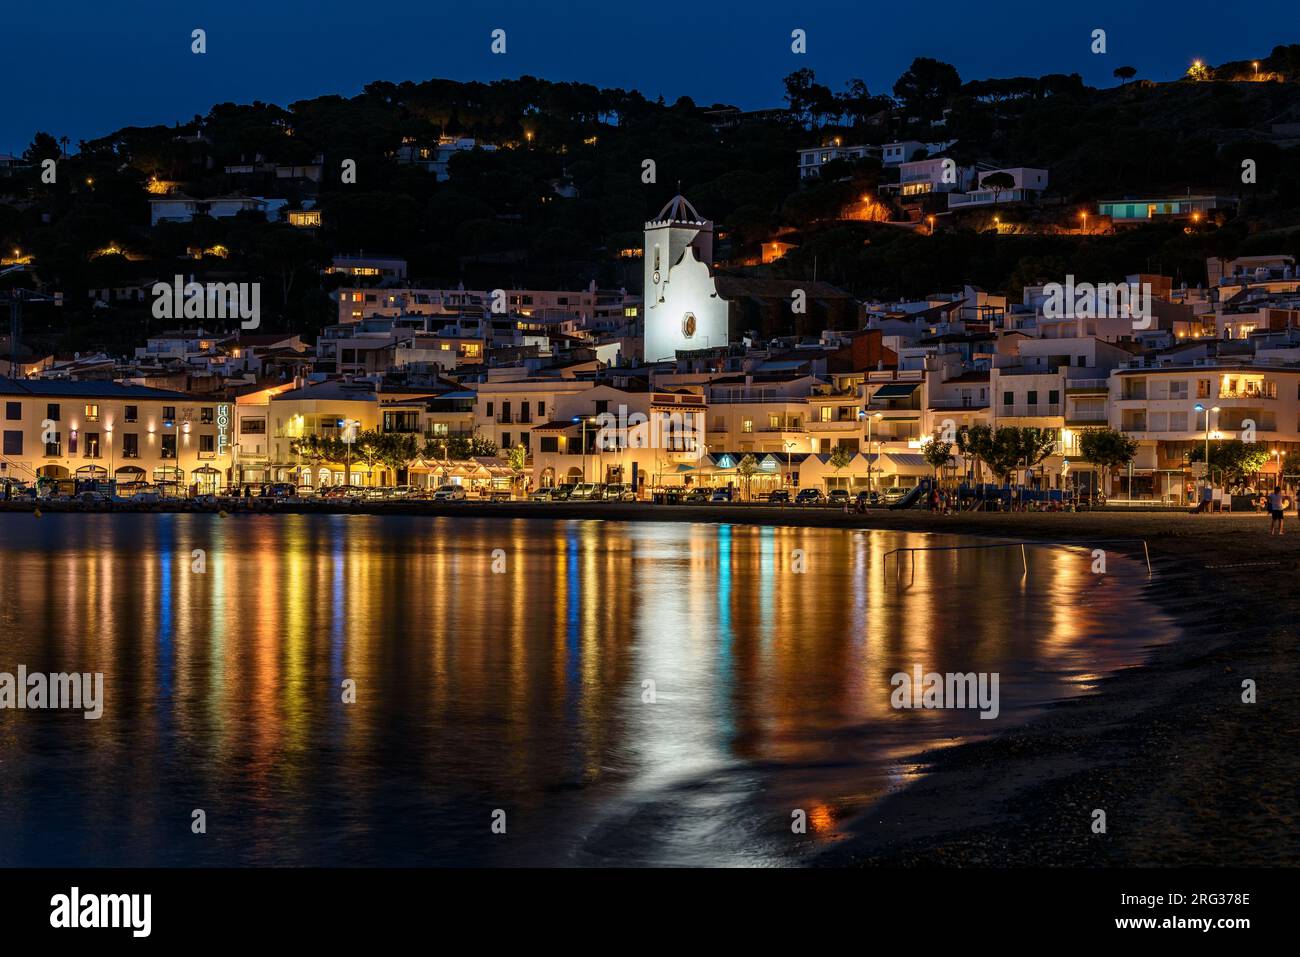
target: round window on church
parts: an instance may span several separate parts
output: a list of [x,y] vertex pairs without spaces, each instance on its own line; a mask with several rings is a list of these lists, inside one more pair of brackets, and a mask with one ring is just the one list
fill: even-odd
[[682,322],[682,333],[685,338],[692,338],[696,331],[696,318],[693,313],[687,312],[684,316]]

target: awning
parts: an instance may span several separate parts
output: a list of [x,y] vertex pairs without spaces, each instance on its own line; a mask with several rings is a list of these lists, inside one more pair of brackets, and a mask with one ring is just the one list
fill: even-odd
[[877,398],[904,398],[908,397],[918,388],[920,383],[892,383],[880,387],[870,396],[873,400]]
[[886,453],[886,457],[897,465],[903,467],[918,467],[929,469],[929,464],[923,456],[919,454],[905,453],[891,453]]

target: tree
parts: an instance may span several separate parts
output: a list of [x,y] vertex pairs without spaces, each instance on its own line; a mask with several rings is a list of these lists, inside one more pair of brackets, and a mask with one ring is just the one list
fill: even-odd
[[994,207],[997,206],[1001,193],[1015,188],[1015,179],[1013,175],[1002,171],[998,171],[987,175],[980,180],[980,187],[992,191]]
[[758,463],[752,454],[746,453],[737,465],[737,473],[741,479],[743,496],[745,500],[749,500],[752,478],[758,470]]
[[528,449],[520,442],[507,451],[507,463],[513,474],[513,484],[519,485],[527,467]]
[[1136,76],[1137,71],[1134,67],[1125,65],[1117,68],[1113,71],[1113,76],[1120,80],[1122,84],[1126,83]]
[[27,163],[38,165],[45,159],[60,159],[61,151],[58,140],[51,134],[38,131],[34,136],[33,140],[22,156]]
[[980,466],[986,459],[992,444],[993,429],[987,425],[980,424],[972,426],[964,426],[956,432],[956,445],[958,450],[963,456],[972,460],[971,479],[976,482],[979,478]]
[[893,91],[907,109],[926,119],[937,118],[950,99],[958,93],[961,87],[961,81],[957,70],[952,65],[927,57],[917,57],[909,68],[894,84]]
[[[1259,471],[1269,460],[1271,453],[1267,446],[1262,443],[1245,443],[1238,439],[1217,441],[1210,446],[1210,469],[1220,471],[1229,485],[1243,483],[1247,477]],[[1205,446],[1199,443],[1193,447],[1189,457],[1190,461],[1201,462],[1205,460]]]
[[380,459],[382,464],[394,470],[395,479],[398,473],[407,469],[412,461],[420,455],[420,446],[417,437],[410,433],[383,433],[380,442]]
[[939,470],[951,462],[953,443],[939,441],[934,438],[924,443],[921,448],[921,454],[933,470],[936,487],[938,484],[938,476]]
[[836,445],[831,452],[828,462],[834,468],[837,473],[850,464],[855,456],[855,452],[845,445]]
[[1106,428],[1085,430],[1081,435],[1079,443],[1081,453],[1086,460],[1105,470],[1108,476],[1117,468],[1126,464],[1135,456],[1138,448],[1138,442],[1120,431]]

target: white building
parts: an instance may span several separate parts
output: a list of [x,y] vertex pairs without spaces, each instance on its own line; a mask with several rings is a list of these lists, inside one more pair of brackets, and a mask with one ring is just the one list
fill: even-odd
[[644,359],[650,363],[674,359],[676,352],[728,345],[728,302],[719,295],[710,269],[713,249],[713,223],[703,219],[685,198],[678,194],[669,202],[653,221],[646,223],[644,246],[645,293],[644,316]]

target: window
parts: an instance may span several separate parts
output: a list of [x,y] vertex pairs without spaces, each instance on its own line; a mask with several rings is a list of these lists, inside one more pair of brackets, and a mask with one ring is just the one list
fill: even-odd
[[1014,403],[1014,396],[1013,392],[1007,391],[1004,393],[1003,404],[1007,406],[1012,406]]
[[240,421],[239,429],[241,434],[250,435],[264,435],[266,432],[266,418],[245,418]]
[[57,432],[53,432],[53,440],[45,443],[45,455],[48,457],[60,457],[62,454],[62,449],[61,434]]
[[489,400],[486,404],[486,416],[490,418],[494,415],[494,403]]
[[1210,388],[1211,380],[1207,379],[1199,379],[1197,382],[1197,398],[1208,398],[1210,395]]
[[201,434],[199,437],[199,458],[212,458],[215,454],[215,436],[210,434]]
[[21,420],[22,414],[21,402],[6,402],[6,419],[12,421]]
[[132,459],[139,457],[139,452],[138,433],[124,433],[122,437],[122,454],[123,458]]
[[781,420],[779,414],[769,414],[769,428],[773,430],[778,430],[781,426]]
[[202,407],[200,410],[200,424],[214,424],[214,407]]
[[558,437],[554,436],[542,436],[539,441],[539,448],[542,453],[554,453],[558,452]]
[[506,449],[510,447],[511,443],[511,434],[508,432],[503,432],[502,435],[501,448]]
[[53,421],[58,422],[61,418],[60,414],[61,406],[57,403],[49,403],[47,406],[47,410],[46,417]]
[[1188,398],[1188,386],[1186,380],[1176,380],[1169,383],[1169,399],[1175,399],[1184,400]]
[[97,403],[89,403],[85,405],[84,410],[85,417],[88,422],[97,422],[99,419],[99,408]]
[[161,436],[161,447],[160,456],[164,459],[175,459],[177,456],[177,438],[175,434],[167,434]]
[[162,409],[162,416],[165,421],[174,421],[176,417],[176,408],[173,406],[164,406]]
[[1035,390],[1029,390],[1027,393],[1027,405],[1035,408],[1038,404],[1038,392]]
[[20,430],[5,430],[3,436],[3,451],[6,456],[21,456],[23,453],[23,432]]
[[96,432],[86,432],[84,438],[84,457],[90,459],[96,458],[100,457],[100,435]]
[[539,420],[544,419],[545,413],[545,403],[542,401],[538,401],[537,406],[537,413]]
[[130,423],[138,421],[138,407],[134,405],[127,405],[124,409],[124,421]]
[[744,419],[742,425],[742,432],[747,433],[751,433],[754,431],[753,426],[753,419]]
[[831,406],[822,406],[820,409],[820,421],[827,422],[832,421],[833,411]]
[[1059,404],[1060,398],[1059,390],[1049,390],[1048,404],[1054,406]]
[[596,415],[599,415],[608,412],[609,400],[598,400],[594,403]]
[[74,429],[69,435],[68,454],[71,456],[76,456],[78,449],[78,435]]

